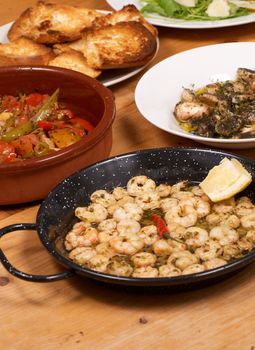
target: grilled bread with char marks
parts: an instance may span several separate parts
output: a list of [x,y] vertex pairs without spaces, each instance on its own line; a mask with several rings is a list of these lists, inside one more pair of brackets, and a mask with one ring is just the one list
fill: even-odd
[[89,66],[87,61],[83,54],[82,53],[75,50],[70,49],[69,51],[61,53],[59,55],[48,62],[48,65],[64,68],[69,69],[80,72],[94,78],[98,77],[101,73],[101,70],[95,69]]
[[[2,44],[2,62],[0,59],[0,65],[7,64],[46,64],[76,70],[95,78],[99,76],[102,70],[109,69],[126,68],[140,66],[148,63],[155,54],[157,49],[157,40],[158,33],[156,28],[146,21],[134,5],[127,5],[120,10],[105,14],[89,9],[38,1],[36,5],[26,10],[14,23],[8,33],[8,37],[12,42],[8,44]],[[44,49],[36,54],[35,50]]]
[[40,44],[38,44],[31,40],[30,39],[21,37],[17,39],[12,42],[1,44],[0,42],[0,66],[7,65],[47,65],[49,61],[55,57],[54,53],[52,49]]
[[33,40],[38,43],[47,44],[52,44],[78,40],[81,36],[81,31],[85,28],[89,28],[96,17],[103,16],[103,14],[91,9],[81,7],[77,7],[52,3],[46,3],[42,1],[38,1],[36,5],[25,10],[17,20],[12,25],[8,33],[8,37],[10,41],[14,40],[22,36]]
[[155,54],[157,47],[157,41],[155,37],[144,25],[139,22],[133,21],[128,22],[120,22],[113,25],[108,25],[101,27],[93,28],[83,33],[82,39],[66,45],[55,45],[53,50],[57,53],[70,50],[70,48],[81,52],[87,60],[89,66],[99,70],[110,69],[134,67],[148,63]]
[[93,23],[93,27],[94,29],[103,27],[109,25],[115,25],[116,23],[123,22],[127,22],[134,21],[139,22],[143,25],[156,37],[158,36],[158,32],[156,28],[152,25],[141,15],[139,11],[134,5],[130,4],[125,6],[120,10],[118,11],[114,11],[104,16],[99,17],[94,20]]

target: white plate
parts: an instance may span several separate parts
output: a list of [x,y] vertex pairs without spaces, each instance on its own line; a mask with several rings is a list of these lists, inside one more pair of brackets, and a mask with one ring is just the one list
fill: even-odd
[[241,42],[239,43],[226,43],[201,47],[186,51],[172,56],[162,61],[154,66],[144,74],[138,83],[135,90],[135,100],[137,107],[142,115],[150,122],[157,127],[170,133],[190,139],[205,144],[217,147],[233,149],[240,149],[255,147],[255,138],[239,139],[235,140],[200,137],[186,132],[180,128],[173,114],[176,103],[180,100],[183,88],[199,88],[211,82],[235,79],[237,68],[241,67],[255,70],[255,42]]
[[[151,63],[157,54],[159,47],[159,40],[157,40],[157,49],[153,58],[145,65],[139,67],[131,68],[106,70],[97,78],[101,83],[107,87],[111,86],[126,80],[142,71],[145,67]],[[7,34],[9,29],[12,24],[13,23],[9,23],[2,26],[0,26],[0,43],[5,43],[9,41],[7,37]]]
[[[176,28],[197,29],[215,28],[226,27],[245,24],[255,22],[255,13],[253,13],[248,15],[229,19],[218,20],[212,21],[190,21],[161,16],[157,14],[153,14],[146,17],[149,22],[154,25],[168,27]],[[129,4],[133,4],[139,9],[142,7],[139,0],[106,0],[111,7],[116,10],[120,10],[124,6]]]

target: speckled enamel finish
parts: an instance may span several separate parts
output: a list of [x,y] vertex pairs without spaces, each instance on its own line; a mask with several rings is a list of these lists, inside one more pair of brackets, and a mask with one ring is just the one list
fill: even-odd
[[[162,148],[158,149],[145,150],[118,156],[93,165],[77,172],[65,180],[52,191],[41,205],[37,218],[37,228],[40,239],[49,252],[62,264],[82,275],[105,282],[133,286],[186,286],[215,280],[242,268],[253,261],[255,256],[253,252],[238,260],[216,269],[191,275],[168,278],[132,278],[112,276],[90,270],[77,265],[68,259],[63,246],[63,238],[75,221],[74,210],[77,206],[87,205],[90,194],[97,189],[106,189],[111,191],[115,186],[125,186],[128,180],[134,176],[144,174],[155,180],[158,184],[166,182],[172,184],[182,180],[188,180],[196,183],[201,181],[207,174],[209,169],[216,165],[225,157],[233,157],[240,160],[247,170],[255,176],[255,167],[253,161],[236,155],[215,150]],[[254,198],[254,182],[246,190],[244,194]]]

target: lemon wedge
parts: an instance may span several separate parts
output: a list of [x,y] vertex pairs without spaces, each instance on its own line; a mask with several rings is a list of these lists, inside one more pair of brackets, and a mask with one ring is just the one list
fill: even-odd
[[215,166],[211,169],[206,177],[200,184],[200,186],[205,193],[213,202],[217,202],[231,197],[245,189],[252,181],[252,176],[243,166],[239,161],[233,158],[232,159],[224,158],[219,165]]

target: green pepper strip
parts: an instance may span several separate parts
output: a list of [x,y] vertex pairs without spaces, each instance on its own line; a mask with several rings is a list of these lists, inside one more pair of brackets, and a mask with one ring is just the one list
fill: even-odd
[[2,135],[1,140],[8,142],[12,141],[20,137],[21,136],[26,135],[32,132],[36,127],[36,122],[46,119],[47,116],[54,106],[57,101],[59,93],[59,89],[57,89],[45,103],[41,107],[34,117],[33,116],[30,120],[25,123],[20,125],[6,133],[6,134]]

